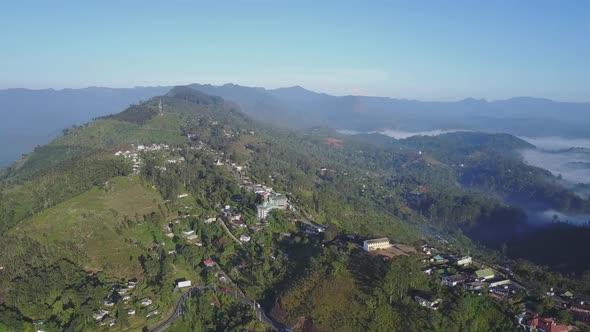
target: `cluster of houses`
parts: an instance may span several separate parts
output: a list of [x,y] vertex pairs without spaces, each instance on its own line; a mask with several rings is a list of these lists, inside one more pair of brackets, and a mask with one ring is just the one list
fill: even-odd
[[[222,211],[222,217],[225,217],[229,222],[230,227],[235,230],[244,230],[247,228],[251,231],[261,231],[267,224],[259,222],[256,225],[248,226],[246,224],[242,219],[242,215],[238,212],[231,208],[228,204]],[[239,242],[246,243],[251,241],[251,236],[246,234],[241,234],[239,237]]]
[[584,297],[575,296],[572,292],[565,290],[557,290],[551,287],[550,290],[546,292],[546,296],[547,296],[554,300],[558,307],[564,310],[569,311],[573,320],[577,322],[585,323],[590,325],[590,298]]
[[[137,282],[137,278],[129,281],[125,284],[114,284],[111,288],[111,294],[103,299],[103,308],[97,309],[93,314],[93,319],[99,322],[100,326],[114,326],[117,322],[116,318],[112,317],[109,309],[114,307],[117,303],[121,302],[126,305],[133,301],[132,294],[133,290],[136,288]],[[140,302],[142,307],[146,307],[152,304],[151,300],[145,299]],[[127,309],[127,315],[135,315],[136,309],[132,307]]]
[[121,156],[128,160],[132,162],[133,173],[137,175],[140,173],[141,165],[142,165],[142,161],[140,158],[138,153],[127,150],[128,151],[117,151],[114,156]]
[[163,144],[139,145],[135,146],[132,144],[131,150],[121,151],[115,152],[114,156],[121,156],[128,160],[132,161],[133,173],[137,175],[141,172],[140,171],[142,163],[139,153],[145,151],[155,151],[168,150],[170,149],[169,145]]
[[514,282],[503,274],[489,267],[480,266],[469,256],[459,256],[448,254],[436,253],[436,249],[426,244],[422,246],[422,252],[426,256],[421,262],[427,266],[422,270],[426,275],[436,277],[440,279],[442,285],[449,287],[462,287],[466,290],[480,294],[487,289],[490,296],[500,300],[508,300],[521,291],[526,290],[521,286]]
[[561,324],[557,324],[555,320],[551,318],[545,318],[533,313],[528,313],[524,312],[515,316],[515,321],[518,327],[523,329],[528,332],[566,332],[570,331],[570,327],[566,325]]

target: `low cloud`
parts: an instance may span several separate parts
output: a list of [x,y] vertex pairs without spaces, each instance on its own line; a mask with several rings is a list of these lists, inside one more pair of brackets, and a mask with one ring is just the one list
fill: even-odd
[[564,181],[574,185],[579,184],[590,184],[590,139],[571,139],[560,137],[541,137],[537,138],[521,137],[523,139],[536,146],[538,149],[529,149],[521,151],[521,155],[528,164],[549,170],[555,175],[561,175]]
[[539,223],[544,224],[557,222],[568,223],[575,225],[582,226],[590,226],[590,215],[573,215],[565,214],[561,212],[551,209],[540,212],[534,213],[528,218],[534,223]]
[[404,139],[415,136],[436,136],[449,133],[467,131],[465,130],[458,129],[440,130],[438,129],[427,131],[412,132],[389,129],[378,131],[374,132],[398,139]]
[[520,137],[520,138],[534,145],[540,149],[553,151],[557,150],[561,150],[578,147],[579,148],[585,148],[590,149],[590,139],[572,139],[561,137],[554,136],[552,137],[533,137]]

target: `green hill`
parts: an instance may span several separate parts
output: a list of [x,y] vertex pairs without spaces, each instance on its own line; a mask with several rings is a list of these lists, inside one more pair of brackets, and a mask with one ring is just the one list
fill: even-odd
[[138,258],[145,248],[153,243],[152,231],[160,229],[157,224],[144,220],[144,216],[149,216],[153,213],[159,214],[159,221],[166,218],[161,213],[164,203],[159,193],[143,184],[138,177],[118,177],[108,180],[102,187],[95,187],[84,193],[46,210],[29,219],[23,221],[8,232],[7,236],[27,236],[46,246],[66,250],[75,250],[76,261],[85,271],[92,272],[102,271],[117,279],[131,279],[141,276],[142,272]]

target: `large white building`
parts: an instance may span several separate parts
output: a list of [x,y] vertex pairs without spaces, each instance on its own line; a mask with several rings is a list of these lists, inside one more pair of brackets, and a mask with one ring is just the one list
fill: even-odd
[[192,284],[190,280],[187,280],[183,281],[178,281],[177,283],[177,287],[180,288],[191,287]]
[[389,240],[386,238],[378,238],[380,239],[375,239],[365,240],[363,243],[363,247],[365,251],[369,252],[384,249],[390,248],[391,246]]
[[471,264],[472,264],[472,257],[469,256],[465,256],[457,260],[456,264],[459,266],[465,266]]

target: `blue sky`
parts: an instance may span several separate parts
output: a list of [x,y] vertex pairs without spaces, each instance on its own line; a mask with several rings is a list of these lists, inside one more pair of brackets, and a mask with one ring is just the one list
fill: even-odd
[[96,86],[126,87],[130,86],[186,84],[191,82],[221,84],[229,82],[252,86],[274,87],[300,85],[310,89],[339,95],[362,94],[426,100],[453,100],[468,97],[498,99],[514,96],[532,96],[575,101],[590,101],[590,1],[244,1],[70,1],[24,1],[3,2],[0,14],[0,87],[54,88]]

